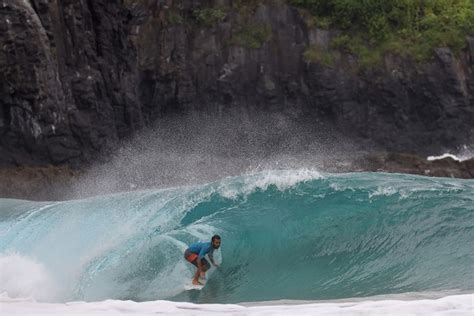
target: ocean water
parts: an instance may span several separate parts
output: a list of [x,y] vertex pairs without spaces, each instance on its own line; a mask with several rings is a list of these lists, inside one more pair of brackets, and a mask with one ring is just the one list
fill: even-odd
[[[369,173],[325,174],[310,170],[280,170],[241,175],[198,186],[129,192],[61,202],[40,202],[0,199],[0,292],[11,298],[30,297],[40,301],[59,302],[83,300],[96,301],[108,299],[141,301],[164,300],[204,303],[230,303],[278,300],[327,300],[404,293],[444,292],[449,293],[473,293],[474,286],[474,181],[395,174]],[[221,266],[211,271],[206,287],[201,291],[183,291],[183,284],[192,277],[193,267],[182,259],[188,243],[208,239],[215,233],[222,235],[222,247],[215,255]]]

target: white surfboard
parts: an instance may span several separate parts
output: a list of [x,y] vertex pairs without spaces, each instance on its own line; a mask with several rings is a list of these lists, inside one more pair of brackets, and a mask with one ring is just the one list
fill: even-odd
[[205,285],[207,280],[205,279],[199,278],[199,282],[203,284],[201,285],[194,285],[191,280],[184,285],[185,290],[202,290],[202,287],[203,289]]
[[204,287],[204,285],[195,285],[191,283],[193,282],[189,282],[184,285],[184,289],[187,290],[202,290]]

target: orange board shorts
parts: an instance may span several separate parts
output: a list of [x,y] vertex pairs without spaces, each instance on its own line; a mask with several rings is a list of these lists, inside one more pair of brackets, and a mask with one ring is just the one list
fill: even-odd
[[[184,258],[189,262],[197,267],[198,267],[197,262],[198,254],[193,253],[188,250],[186,250],[184,254]],[[210,263],[204,258],[203,259],[202,257],[201,262],[206,269],[207,271],[210,267]]]
[[193,261],[194,261],[198,258],[198,254],[193,253],[189,252],[185,252],[185,259],[191,263],[193,263]]

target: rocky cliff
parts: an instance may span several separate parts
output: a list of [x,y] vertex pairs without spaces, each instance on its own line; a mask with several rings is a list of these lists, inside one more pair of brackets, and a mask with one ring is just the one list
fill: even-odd
[[136,51],[129,40],[131,14],[120,1],[88,1],[2,0],[0,4],[0,122],[1,148],[0,162],[4,164],[59,164],[64,163],[77,164],[90,160],[101,151],[110,148],[118,138],[125,136],[143,125],[142,114],[137,99],[138,73]]
[[[62,0],[0,0],[0,163],[6,165],[43,164],[80,164],[92,161],[100,152],[108,152],[121,139],[171,112],[198,110],[215,111],[216,115],[236,108],[249,113],[256,110],[279,111],[312,119],[314,125],[331,126],[356,139],[367,140],[385,150],[408,151],[422,154],[431,153],[471,142],[474,138],[474,38],[466,38],[467,48],[456,57],[448,48],[438,48],[429,62],[419,63],[389,55],[385,56],[383,64],[369,68],[362,68],[355,56],[331,48],[330,41],[339,32],[317,29],[305,22],[305,13],[281,1],[251,1],[245,6],[242,1],[153,0]],[[305,59],[305,50],[315,46],[319,52],[331,56],[331,63]]]

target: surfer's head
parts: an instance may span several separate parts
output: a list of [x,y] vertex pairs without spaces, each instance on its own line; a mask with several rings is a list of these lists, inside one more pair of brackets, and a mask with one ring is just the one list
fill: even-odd
[[211,243],[212,241],[212,246],[214,249],[218,249],[220,247],[221,241],[221,237],[218,235],[214,235],[213,237],[212,235]]

